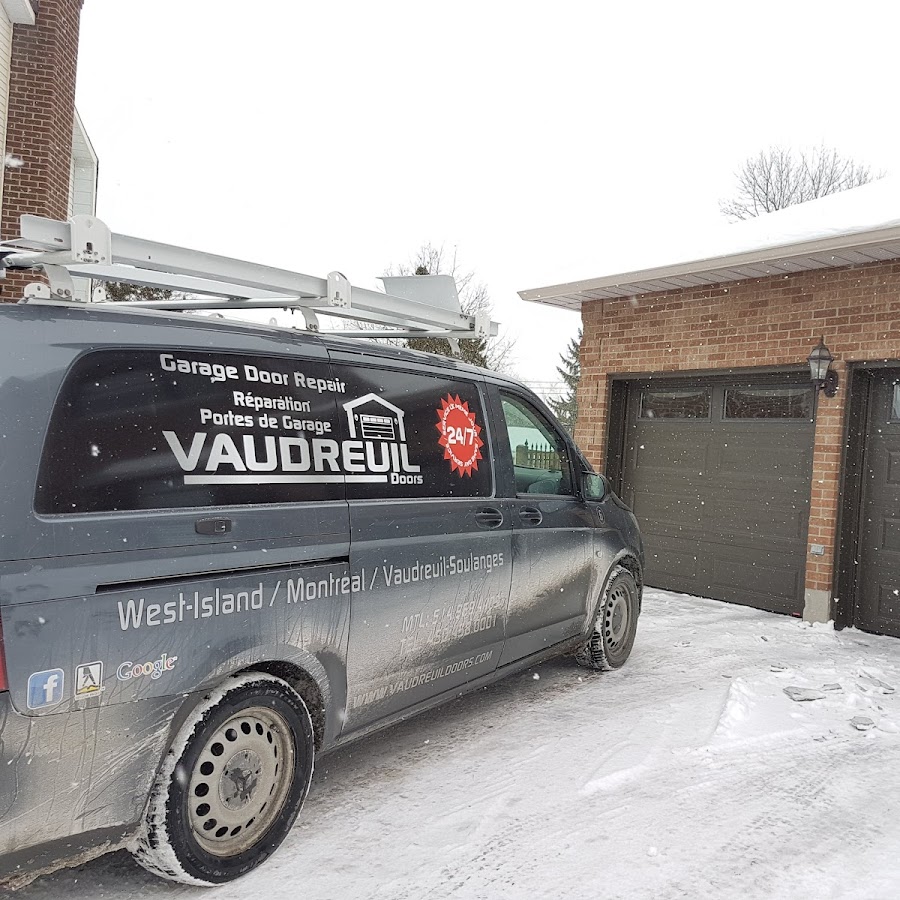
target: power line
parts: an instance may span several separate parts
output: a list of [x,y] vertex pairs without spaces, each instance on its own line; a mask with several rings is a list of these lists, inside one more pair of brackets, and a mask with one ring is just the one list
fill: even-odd
[[563,391],[567,390],[567,385],[563,380],[551,381],[522,380],[522,383],[534,390]]
[[568,387],[564,381],[560,380],[549,380],[545,381],[533,380],[524,380],[522,382],[545,401],[552,399],[558,399],[568,391]]

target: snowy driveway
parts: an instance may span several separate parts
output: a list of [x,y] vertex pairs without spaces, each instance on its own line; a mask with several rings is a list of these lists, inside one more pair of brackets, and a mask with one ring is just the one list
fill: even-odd
[[[609,674],[586,673],[569,660],[554,661],[322,759],[302,818],[278,854],[260,870],[231,885],[202,891],[155,880],[120,853],[38,880],[15,894],[16,900],[180,898],[293,900],[439,898],[817,898],[900,898],[900,698],[900,640],[807,625],[794,619],[658,591],[647,591],[634,654],[624,670]],[[783,691],[789,687],[815,689],[821,698],[797,703]]]

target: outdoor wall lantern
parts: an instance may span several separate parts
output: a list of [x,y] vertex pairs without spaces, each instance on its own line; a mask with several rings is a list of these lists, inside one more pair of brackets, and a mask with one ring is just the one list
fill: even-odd
[[807,359],[810,367],[811,378],[817,389],[822,390],[826,397],[834,397],[838,389],[838,376],[836,371],[829,369],[834,357],[824,343],[824,336],[819,343],[812,351]]

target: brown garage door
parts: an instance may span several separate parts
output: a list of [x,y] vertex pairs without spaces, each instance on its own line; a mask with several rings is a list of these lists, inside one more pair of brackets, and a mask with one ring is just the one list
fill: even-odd
[[802,614],[816,395],[807,378],[743,381],[732,380],[654,381],[629,384],[623,467],[623,493],[640,520],[647,555],[645,580],[651,585],[787,613]]
[[873,374],[866,437],[860,537],[860,560],[857,602],[857,623],[861,628],[900,637],[900,370],[891,369]]

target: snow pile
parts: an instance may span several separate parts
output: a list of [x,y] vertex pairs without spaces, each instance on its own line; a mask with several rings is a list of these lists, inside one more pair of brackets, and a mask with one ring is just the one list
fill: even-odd
[[750,678],[738,678],[731,683],[726,704],[712,742],[714,746],[781,737],[791,732],[813,733],[814,739],[823,739],[830,734],[838,734],[849,725],[861,731],[873,727],[890,734],[899,733],[896,689],[882,680],[884,673],[877,669],[870,669],[849,663],[845,666],[824,666],[799,669],[783,665],[773,665],[769,672]]

